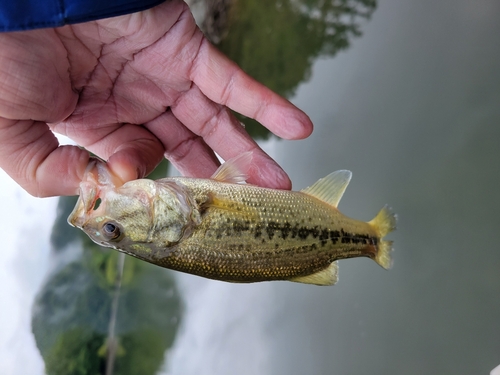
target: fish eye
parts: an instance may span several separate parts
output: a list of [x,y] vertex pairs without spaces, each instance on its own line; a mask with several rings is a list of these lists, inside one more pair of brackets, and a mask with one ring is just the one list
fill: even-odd
[[105,237],[109,240],[114,240],[121,236],[121,232],[120,228],[117,223],[109,222],[105,222],[102,227],[102,231]]

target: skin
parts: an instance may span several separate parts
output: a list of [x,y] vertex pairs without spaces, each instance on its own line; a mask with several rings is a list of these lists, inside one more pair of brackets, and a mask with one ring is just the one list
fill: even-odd
[[[349,218],[340,213],[332,203],[337,200],[347,185],[351,174],[341,172],[339,176],[318,181],[311,190],[295,192],[263,188],[251,185],[229,183],[212,179],[197,179],[180,177],[160,179],[155,181],[145,179],[132,181],[120,187],[96,183],[91,173],[68,222],[81,229],[94,241],[102,246],[111,247],[156,265],[213,279],[234,282],[252,282],[276,280],[288,280],[321,285],[333,285],[338,278],[336,260],[357,257],[369,257],[385,268],[391,267],[391,242],[381,239],[395,228],[396,218],[386,207],[369,223]],[[95,206],[97,196],[101,199],[100,205]],[[104,167],[101,172],[107,173]]]
[[[145,11],[123,16],[57,28],[8,33],[0,33],[0,167],[30,194],[40,197],[76,194],[89,160],[88,150],[108,161],[108,167],[123,182],[142,177],[152,171],[165,155],[185,176],[209,177],[218,166],[214,151],[226,160],[246,151],[254,151],[249,183],[273,188],[290,189],[291,183],[285,172],[257,146],[230,112],[229,108],[260,122],[276,135],[286,139],[306,138],[312,132],[312,124],[305,114],[290,103],[251,78],[207,41],[197,26],[187,5],[183,1],[171,0]],[[60,146],[53,132],[66,135],[84,148],[66,145]]]

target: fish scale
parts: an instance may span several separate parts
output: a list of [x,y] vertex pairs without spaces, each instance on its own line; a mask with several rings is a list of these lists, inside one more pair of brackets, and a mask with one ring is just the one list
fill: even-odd
[[[362,234],[369,238],[377,238],[376,230],[366,223],[350,219],[333,207],[304,193],[266,189],[250,185],[239,185],[207,180],[202,183],[198,179],[182,178],[174,178],[176,182],[185,186],[200,204],[198,209],[203,212],[201,225],[190,236],[174,247],[168,257],[158,258],[157,264],[168,268],[226,281],[241,282],[250,282],[268,280],[280,280],[312,274],[326,268],[335,260],[362,254],[369,257],[375,257],[374,243],[342,243],[342,238],[347,238],[350,233]],[[331,227],[340,234],[324,243],[319,237],[322,231],[332,232]],[[247,230],[234,230],[234,223],[248,223]],[[215,196],[216,201],[225,203],[217,205],[210,205],[210,196]],[[287,235],[280,228],[290,227]],[[203,211],[203,205],[209,206]]]
[[356,257],[369,257],[386,269],[391,265],[392,242],[382,238],[395,228],[396,218],[387,207],[383,208],[373,220],[365,222],[352,219],[339,212],[337,206],[351,178],[350,171],[335,171],[304,190],[297,192],[271,189],[240,183],[246,177],[241,166],[249,161],[248,153],[224,163],[210,180],[181,177],[167,178],[154,181],[145,179],[131,181],[119,186],[113,185],[115,180],[106,165],[96,161],[96,167],[90,165],[80,187],[80,197],[68,221],[86,232],[92,240],[101,245],[111,247],[130,255],[160,266],[212,279],[233,282],[249,282],[285,280],[320,285],[333,285],[337,280],[337,260]]

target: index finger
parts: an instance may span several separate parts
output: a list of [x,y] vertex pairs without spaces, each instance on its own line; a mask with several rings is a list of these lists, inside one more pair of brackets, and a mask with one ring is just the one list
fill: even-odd
[[206,96],[215,102],[225,105],[237,112],[256,120],[278,136],[287,139],[300,139],[305,138],[311,134],[313,126],[308,116],[288,101],[252,78],[233,62],[219,51],[204,38],[192,69],[190,78]]

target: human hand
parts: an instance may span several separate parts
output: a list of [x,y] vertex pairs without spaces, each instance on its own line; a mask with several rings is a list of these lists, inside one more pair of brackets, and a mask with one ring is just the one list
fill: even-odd
[[[287,101],[252,79],[208,42],[196,25],[188,6],[181,1],[171,0],[149,10],[128,15],[53,29],[44,29],[0,34],[0,166],[29,193],[36,196],[75,195],[89,160],[88,150],[108,161],[109,168],[123,181],[142,177],[151,171],[165,155],[185,176],[209,177],[219,165],[213,151],[227,159],[246,151],[254,151],[249,182],[275,188],[291,188],[290,180],[278,165],[260,149],[230,112],[228,108],[255,119],[281,138],[296,139],[307,137],[313,129],[307,116]],[[75,146],[60,146],[52,131],[67,136],[86,149]]]

